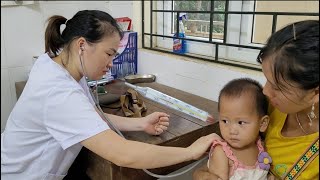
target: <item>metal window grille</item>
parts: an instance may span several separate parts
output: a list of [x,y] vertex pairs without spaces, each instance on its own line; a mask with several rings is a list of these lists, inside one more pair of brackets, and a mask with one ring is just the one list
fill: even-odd
[[[142,0],[142,47],[146,49],[162,52],[183,56],[188,57],[195,58],[207,61],[239,67],[261,71],[261,68],[254,67],[249,65],[245,63],[234,62],[230,61],[220,61],[218,57],[219,57],[219,46],[232,47],[244,48],[249,49],[261,49],[261,47],[246,45],[227,43],[228,19],[228,15],[232,14],[247,15],[252,15],[254,19],[255,15],[265,15],[272,16],[272,22],[271,33],[274,33],[276,31],[277,23],[277,18],[280,16],[319,16],[319,13],[295,12],[273,12],[241,11],[229,11],[229,0],[225,0],[225,11],[215,11],[213,6],[214,0],[211,0],[211,4],[210,11],[195,11],[177,10],[173,10],[173,5],[174,1],[171,0],[172,6],[171,10],[158,10],[154,9],[153,4],[154,0],[150,0],[150,23],[150,33],[145,33],[145,19],[144,15],[146,7],[145,4],[145,0]],[[202,40],[190,38],[183,38],[157,34],[153,33],[153,13],[158,13],[156,12],[171,13],[175,14],[175,18],[179,19],[180,13],[203,13],[210,14],[209,31],[209,40]],[[153,46],[153,37],[173,38],[178,39],[185,39],[183,40],[198,42],[206,44],[211,44],[215,45],[215,56],[213,61],[212,58],[200,57],[195,55],[189,54],[177,54],[169,50],[163,50]],[[222,42],[213,41],[212,33],[213,29],[213,14],[224,14],[224,20],[223,24],[224,30]],[[150,47],[146,47],[145,42],[145,36],[150,36]],[[175,30],[177,35],[179,32],[179,21],[177,19]],[[254,24],[252,24],[251,43],[253,38],[253,30]],[[256,6],[256,0],[254,2],[254,6]],[[254,23],[254,21],[251,22]]]

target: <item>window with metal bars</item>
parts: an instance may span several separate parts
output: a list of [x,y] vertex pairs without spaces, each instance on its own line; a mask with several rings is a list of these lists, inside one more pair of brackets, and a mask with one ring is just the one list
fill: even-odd
[[[178,55],[194,58],[201,60],[236,66],[250,69],[261,70],[260,66],[256,61],[257,55],[269,36],[277,30],[290,23],[306,19],[319,19],[319,1],[258,1],[260,0],[248,1],[218,0],[188,1],[160,1],[142,1],[142,47],[147,49],[174,54],[172,50],[174,38],[183,39],[187,41],[187,53]],[[177,20],[181,13],[187,13],[187,20],[183,22],[186,36],[185,38],[174,37],[174,33],[178,33],[179,27],[179,23]]]

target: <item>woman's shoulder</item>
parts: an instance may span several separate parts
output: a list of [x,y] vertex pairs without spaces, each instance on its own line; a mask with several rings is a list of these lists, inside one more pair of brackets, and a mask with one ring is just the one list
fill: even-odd
[[34,85],[34,87],[50,89],[54,90],[55,89],[78,90],[82,88],[80,87],[78,82],[72,78],[68,71],[58,64],[47,54],[43,54],[38,57],[38,58],[32,68],[28,81]]
[[51,59],[53,62],[53,59],[46,53],[39,55],[34,62],[34,65],[32,66],[37,66],[44,63],[49,62]]
[[283,113],[280,111],[270,103],[269,102],[268,109],[268,115],[271,116],[273,114],[279,115],[282,114],[282,115],[286,113]]
[[280,136],[279,133],[283,127],[287,116],[287,114],[283,113],[276,108],[272,108],[272,110],[269,114],[270,119],[267,130],[264,134],[263,136],[266,141],[268,135],[269,137],[270,135],[275,136]]
[[275,109],[275,108],[270,102],[268,105],[268,115],[270,115]]
[[287,114],[282,112],[278,109],[277,108],[272,106],[271,104],[268,109],[268,114],[270,118],[271,122],[270,121],[271,125],[273,121],[274,122],[276,118],[277,123],[278,122],[279,122],[286,119]]
[[268,105],[268,115],[271,116],[280,116],[287,115],[287,114],[280,111],[270,103]]

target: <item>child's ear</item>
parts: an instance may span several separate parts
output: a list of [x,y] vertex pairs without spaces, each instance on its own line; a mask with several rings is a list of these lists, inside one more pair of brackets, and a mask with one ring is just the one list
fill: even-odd
[[265,132],[267,129],[269,122],[270,119],[268,115],[266,115],[262,117],[260,121],[260,132]]

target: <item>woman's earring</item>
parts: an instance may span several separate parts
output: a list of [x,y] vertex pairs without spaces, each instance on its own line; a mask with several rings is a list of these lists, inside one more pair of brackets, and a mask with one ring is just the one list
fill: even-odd
[[81,55],[82,54],[84,50],[84,46],[82,45],[81,44],[79,51],[79,55]]
[[310,111],[307,115],[309,119],[310,123],[309,121],[309,126],[312,126],[312,121],[316,118],[317,118],[314,112],[314,104],[315,104],[314,102],[311,109],[311,113]]

